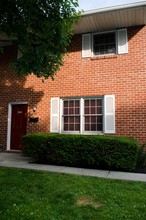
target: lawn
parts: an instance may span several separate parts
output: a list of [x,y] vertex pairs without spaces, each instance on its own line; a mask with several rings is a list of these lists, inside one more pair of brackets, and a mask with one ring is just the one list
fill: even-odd
[[18,169],[4,168],[0,168],[0,219],[3,220],[53,220],[118,220],[146,220],[146,184],[138,182],[119,181],[90,177],[44,172]]

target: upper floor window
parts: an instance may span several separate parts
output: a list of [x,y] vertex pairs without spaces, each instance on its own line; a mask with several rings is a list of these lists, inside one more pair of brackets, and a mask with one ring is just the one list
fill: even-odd
[[100,33],[91,33],[83,34],[82,37],[82,57],[84,58],[89,57],[106,55],[113,54],[123,54],[128,53],[128,42],[127,29],[125,28],[126,29],[121,29],[113,31],[104,32]]
[[98,55],[115,54],[116,52],[116,33],[114,32],[106,32],[108,33],[94,34],[93,35],[93,53],[94,55]]

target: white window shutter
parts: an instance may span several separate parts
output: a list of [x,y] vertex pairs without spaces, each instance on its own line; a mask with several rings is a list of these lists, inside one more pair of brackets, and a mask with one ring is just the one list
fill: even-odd
[[91,34],[83,34],[82,37],[82,56],[83,58],[90,57],[91,57]]
[[115,96],[113,95],[105,95],[104,98],[104,133],[115,133]]
[[50,132],[55,133],[59,133],[59,98],[51,98],[51,110],[50,125]]
[[63,117],[62,119],[63,111],[63,101],[64,100],[60,99],[60,115],[59,113],[60,121],[60,129],[59,133],[62,133],[63,131]]
[[119,29],[118,32],[118,54],[123,54],[128,53],[128,42],[127,29]]

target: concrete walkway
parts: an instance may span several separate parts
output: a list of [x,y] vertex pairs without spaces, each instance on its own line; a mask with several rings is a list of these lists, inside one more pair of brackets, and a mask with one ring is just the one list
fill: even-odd
[[20,153],[7,153],[0,152],[0,166],[2,167],[6,167],[21,168],[35,170],[45,171],[62,173],[71,174],[81,175],[86,176],[91,176],[95,177],[112,179],[127,180],[138,181],[142,182],[146,182],[146,174],[132,173],[124,172],[120,172],[104,170],[87,169],[83,168],[77,168],[61,166],[47,165],[46,165],[31,163],[32,160],[30,158],[26,157],[25,157]]

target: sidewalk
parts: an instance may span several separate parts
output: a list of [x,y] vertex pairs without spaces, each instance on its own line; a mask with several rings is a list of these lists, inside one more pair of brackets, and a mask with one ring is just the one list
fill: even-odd
[[31,159],[27,157],[25,157],[20,153],[5,153],[1,152],[0,155],[0,166],[2,167],[6,167],[21,168],[35,170],[45,171],[63,173],[70,174],[74,174],[86,176],[91,176],[95,177],[111,179],[128,180],[144,182],[146,182],[146,174],[133,173],[123,172],[112,171],[104,170],[87,169],[83,168],[77,168],[61,166],[47,165],[46,165],[31,163]]

